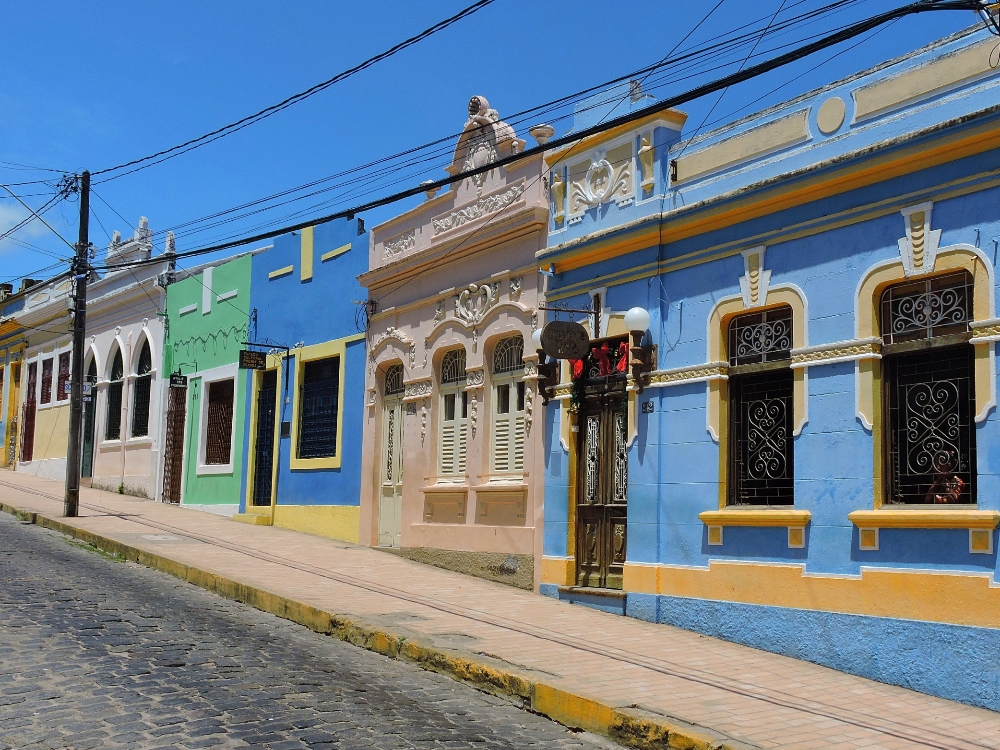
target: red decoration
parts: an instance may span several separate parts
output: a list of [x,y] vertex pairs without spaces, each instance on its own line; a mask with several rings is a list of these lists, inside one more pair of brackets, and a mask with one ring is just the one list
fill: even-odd
[[627,342],[621,342],[618,353],[619,358],[614,370],[618,373],[626,373],[628,364],[628,346]]

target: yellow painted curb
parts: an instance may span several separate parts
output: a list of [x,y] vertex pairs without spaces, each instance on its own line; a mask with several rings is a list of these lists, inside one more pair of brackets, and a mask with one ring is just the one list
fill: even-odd
[[418,642],[345,615],[334,614],[176,561],[42,515],[0,502],[0,509],[20,519],[61,533],[149,568],[160,571],[222,596],[305,626],[316,632],[332,636],[355,645],[456,679],[485,692],[512,699],[517,703],[564,725],[604,735],[620,743],[643,750],[739,750],[745,746],[705,730],[663,720],[657,715],[636,710],[616,708],[533,679],[502,666]]
[[272,526],[272,521],[271,517],[260,514],[235,514],[231,517],[233,521],[254,525],[267,526]]

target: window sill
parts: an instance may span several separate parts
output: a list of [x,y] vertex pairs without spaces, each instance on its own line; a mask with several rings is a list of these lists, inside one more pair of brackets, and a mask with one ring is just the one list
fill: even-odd
[[776,527],[804,527],[810,523],[811,513],[806,510],[797,510],[793,508],[778,508],[749,507],[745,508],[726,508],[714,511],[706,511],[699,514],[699,518],[705,525],[712,526]]
[[153,441],[152,437],[148,436],[139,436],[126,439],[126,446],[130,447],[135,446],[152,445]]
[[200,464],[197,466],[196,475],[199,476],[222,475],[232,475],[234,471],[232,462],[228,464],[211,464],[213,465]]
[[290,459],[290,468],[292,471],[341,469],[341,459],[338,455],[333,457],[303,459],[297,458]]
[[437,482],[436,484],[423,487],[421,490],[424,494],[458,494],[467,495],[469,487],[465,484],[460,482]]
[[908,528],[933,529],[995,529],[1000,523],[1000,511],[947,508],[897,508],[860,511],[855,511],[848,514],[848,519],[858,528]]

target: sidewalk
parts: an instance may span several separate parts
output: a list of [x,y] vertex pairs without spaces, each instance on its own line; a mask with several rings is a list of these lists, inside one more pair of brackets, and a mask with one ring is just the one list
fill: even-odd
[[375,550],[277,528],[241,524],[213,515],[91,489],[81,490],[81,518],[62,519],[62,484],[0,469],[0,503],[3,509],[65,532],[220,593],[388,655],[412,661],[496,693],[518,698],[535,710],[564,723],[596,731],[637,747],[704,748],[935,748],[950,750],[1000,747],[1000,714],[847,675],[819,666],[663,626],[607,614],[421,564]]

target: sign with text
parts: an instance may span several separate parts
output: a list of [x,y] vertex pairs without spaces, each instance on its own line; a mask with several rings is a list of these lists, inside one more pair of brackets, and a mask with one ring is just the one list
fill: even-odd
[[266,369],[266,353],[262,351],[246,350],[241,350],[239,354],[239,368],[243,369],[260,370]]
[[578,323],[567,321],[551,321],[544,326],[541,336],[542,348],[547,355],[557,359],[579,360],[587,355],[591,343],[586,329]]
[[175,388],[186,388],[188,383],[188,378],[178,373],[173,373],[170,375],[169,386]]

